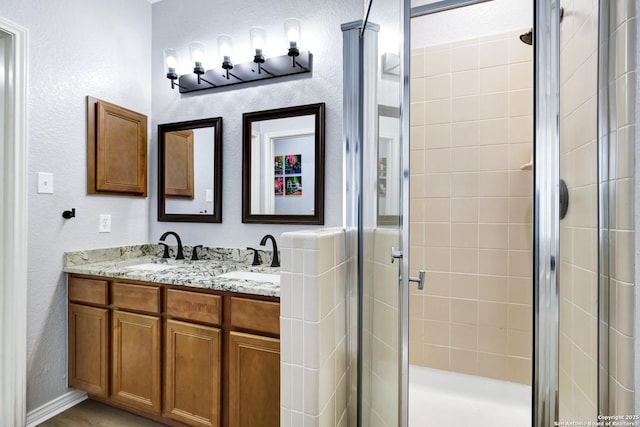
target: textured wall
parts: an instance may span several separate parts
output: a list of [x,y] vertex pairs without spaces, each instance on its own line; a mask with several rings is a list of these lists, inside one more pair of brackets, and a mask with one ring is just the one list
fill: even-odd
[[[142,198],[95,196],[86,196],[86,95],[92,95],[146,114],[150,114],[151,94],[149,76],[151,36],[151,7],[146,0],[113,0],[108,2],[75,0],[57,0],[44,2],[32,0],[7,0],[0,3],[0,15],[29,29],[29,96],[28,101],[29,177],[28,350],[28,411],[33,409],[65,393],[67,364],[66,339],[66,283],[62,270],[62,253],[67,250],[120,245],[146,242],[148,233],[148,200]],[[36,173],[40,171],[54,173],[54,195],[36,194]],[[98,215],[109,212],[112,216],[112,234],[98,234]],[[61,216],[62,211],[76,207],[76,218],[66,221]]]
[[[326,102],[325,197],[325,226],[336,226],[342,223],[342,38],[339,24],[361,18],[363,4],[357,0],[342,1],[336,0],[323,1],[320,7],[312,1],[245,2],[241,5],[231,2],[214,2],[210,0],[192,0],[187,8],[181,0],[165,0],[153,5],[153,44],[152,55],[153,111],[150,158],[151,209],[150,214],[150,240],[154,241],[168,228],[179,232],[185,243],[218,246],[242,247],[257,244],[264,234],[271,233],[277,236],[280,232],[312,228],[307,226],[243,224],[241,220],[242,196],[240,189],[242,168],[242,113],[321,102]],[[157,124],[218,116],[223,117],[223,224],[185,224],[157,222],[156,200],[157,164]],[[171,90],[163,66],[163,49],[169,46],[179,50],[187,68],[189,42],[196,40],[204,42],[210,58],[217,58],[216,36],[225,32],[233,36],[236,62],[250,61],[249,28],[260,24],[266,29],[267,54],[278,55],[286,53],[283,21],[289,17],[297,17],[301,22],[301,48],[312,52],[314,56],[313,78],[299,77],[258,84],[242,85],[216,91],[183,95]],[[204,63],[205,68],[218,67],[217,60]]]

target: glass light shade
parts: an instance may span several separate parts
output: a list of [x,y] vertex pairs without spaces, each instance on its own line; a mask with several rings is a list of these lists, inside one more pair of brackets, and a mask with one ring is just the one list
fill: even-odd
[[266,33],[264,28],[260,27],[252,27],[250,30],[250,39],[252,48],[257,55],[259,50],[261,55],[264,48],[266,40]]
[[232,37],[226,34],[222,34],[217,37],[218,53],[220,57],[223,62],[229,62],[231,58],[232,54]]
[[205,48],[204,44],[198,41],[194,41],[189,44],[190,53],[191,57],[191,61],[193,64],[197,64],[201,65],[204,59],[205,53]]
[[164,60],[167,73],[175,73],[176,66],[178,61],[178,55],[176,50],[171,48],[166,48],[168,49],[164,49]]
[[285,34],[290,48],[295,48],[300,40],[300,20],[293,18],[289,18],[284,21]]

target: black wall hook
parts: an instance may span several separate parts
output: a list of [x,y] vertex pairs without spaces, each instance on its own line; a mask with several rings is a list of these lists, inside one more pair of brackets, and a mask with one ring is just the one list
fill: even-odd
[[73,208],[69,211],[70,210],[67,210],[62,213],[62,217],[66,219],[74,218],[75,216],[75,208]]

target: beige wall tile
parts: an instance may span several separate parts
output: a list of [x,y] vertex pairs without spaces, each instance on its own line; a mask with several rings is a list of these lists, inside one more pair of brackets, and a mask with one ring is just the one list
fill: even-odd
[[508,304],[504,303],[490,302],[479,301],[478,305],[479,321],[479,325],[482,326],[506,329],[508,321],[508,315],[507,308]]
[[482,68],[478,70],[478,93],[483,94],[498,92],[504,92],[508,90],[509,74],[507,65],[503,65],[501,66],[497,66],[486,68]]
[[478,156],[478,171],[499,171],[506,170],[508,166],[508,144],[501,144],[499,145],[483,145],[479,147]]
[[478,374],[482,376],[499,380],[507,380],[507,357],[502,355],[482,353],[478,353],[478,360],[479,365],[478,370]]
[[505,118],[492,119],[482,120],[477,123],[479,137],[482,142],[482,145],[503,144],[509,143],[509,120]]
[[478,275],[474,274],[455,273],[451,273],[451,298],[457,298],[478,299]]
[[508,224],[479,224],[479,248],[484,249],[508,249],[509,237],[509,233]]
[[478,70],[472,69],[474,70],[456,72],[452,73],[452,96],[457,97],[477,95],[479,92],[479,87]]
[[478,221],[479,209],[479,199],[472,197],[466,198],[451,198],[451,221],[454,222],[472,223]]
[[[427,199],[422,199],[423,203],[424,220],[431,222],[449,222],[451,218],[451,202],[449,198],[429,198]],[[414,215],[412,211],[411,219],[416,218],[418,221],[419,215]],[[412,199],[411,203],[414,203]]]
[[454,72],[461,71],[474,70],[478,68],[478,46],[474,44],[472,45],[454,47],[451,54],[451,70]]
[[509,220],[509,198],[505,197],[486,197],[478,198],[478,222],[483,223],[507,223]]
[[474,146],[478,145],[479,137],[479,126],[478,122],[455,122],[451,124],[451,147],[457,147]]
[[469,248],[451,248],[451,271],[458,273],[478,273],[478,250]]
[[[444,99],[442,100],[428,101],[424,103],[424,123],[415,123],[418,124],[424,124],[429,125],[447,123],[451,122],[451,101],[448,99]],[[417,103],[418,106],[421,103]]]
[[450,300],[451,308],[450,306],[451,314],[451,322],[455,323],[473,325],[477,325],[478,311],[477,300],[452,298]]
[[431,76],[450,73],[451,71],[451,51],[448,49],[441,49],[443,50],[431,51],[425,53],[425,76]]
[[461,324],[452,323],[451,326],[451,347],[477,351],[478,337],[477,326],[473,325]]
[[451,172],[474,172],[478,170],[479,159],[478,156],[479,147],[465,147],[461,148],[451,148]]
[[506,302],[509,300],[508,278],[507,276],[495,276],[479,275],[478,280],[478,298],[483,301]]
[[509,252],[505,250],[495,249],[481,249],[479,252],[479,273],[487,275],[508,275],[508,266],[507,264],[509,256]]
[[476,375],[478,371],[478,353],[474,351],[464,350],[460,349],[452,348],[450,353],[451,367],[454,370],[458,372],[474,375]]
[[433,76],[425,78],[425,100],[431,101],[432,100],[445,99],[449,99],[451,96],[451,74],[442,74],[440,75]]
[[507,39],[500,39],[486,42],[481,42],[479,45],[479,67],[483,68],[486,67],[493,67],[508,64],[508,44]]
[[479,351],[489,353],[504,355],[506,355],[507,349],[507,329],[503,328],[490,327],[486,326],[480,326],[478,329],[479,343],[478,347]]
[[443,124],[429,125],[424,127],[424,148],[430,149],[445,148],[449,148],[451,144],[451,126],[448,122]]
[[453,223],[451,226],[451,237],[450,246],[453,248],[478,248],[478,225],[475,223]]

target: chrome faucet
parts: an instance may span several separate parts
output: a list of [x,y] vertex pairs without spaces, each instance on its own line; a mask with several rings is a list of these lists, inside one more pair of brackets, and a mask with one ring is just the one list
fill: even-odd
[[[175,236],[177,243],[177,249],[176,260],[179,260],[184,259],[183,248],[181,240],[179,236],[176,232],[170,231],[166,231],[160,238],[160,242],[164,242],[167,236],[171,235]],[[163,258],[169,257],[168,256],[168,251],[166,245],[165,247],[165,252],[163,256]]]
[[269,234],[264,236],[260,242],[260,246],[265,246],[268,239],[272,240],[273,252],[271,267],[280,267],[280,265],[276,240],[272,235]]

